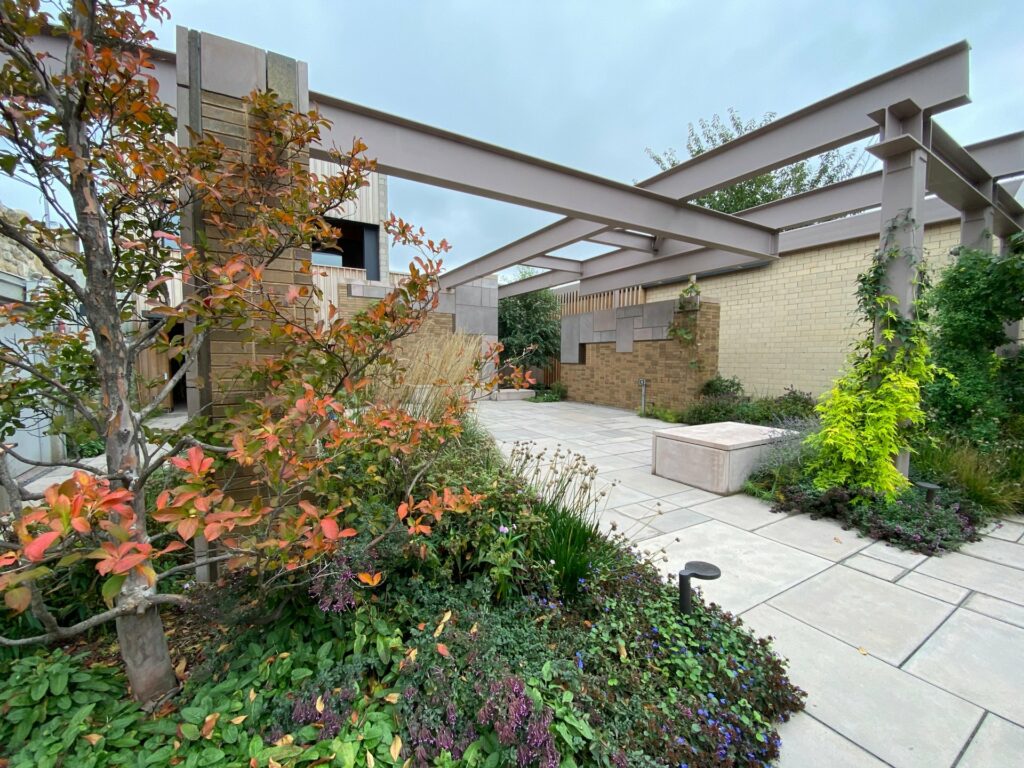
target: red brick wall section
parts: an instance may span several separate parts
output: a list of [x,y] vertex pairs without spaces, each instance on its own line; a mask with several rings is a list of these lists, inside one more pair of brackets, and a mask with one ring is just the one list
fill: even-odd
[[[698,397],[701,386],[718,371],[719,305],[703,301],[697,315],[695,343],[691,344],[674,339],[651,341],[634,341],[633,352],[617,353],[614,342],[586,344],[586,364],[561,364],[561,380],[567,387],[570,400],[634,409],[640,406],[639,378],[647,378],[647,402],[675,409],[683,409]],[[675,322],[681,322],[681,313],[676,313]]]

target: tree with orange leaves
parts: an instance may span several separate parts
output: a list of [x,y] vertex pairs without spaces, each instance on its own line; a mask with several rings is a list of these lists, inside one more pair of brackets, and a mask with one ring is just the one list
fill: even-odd
[[[454,396],[436,418],[414,417],[399,406],[373,402],[367,382],[384,369],[401,376],[394,345],[419,327],[436,302],[436,278],[447,243],[435,243],[403,221],[391,219],[387,230],[398,241],[418,246],[424,254],[407,281],[376,306],[353,318],[313,322],[296,305],[321,300],[312,289],[296,288],[280,296],[266,286],[262,275],[285,254],[338,236],[322,216],[353,197],[373,166],[360,142],[334,158],[343,172],[326,180],[311,174],[304,159],[326,123],[318,114],[297,112],[270,93],[253,93],[247,100],[251,134],[247,153],[232,152],[214,138],[193,136],[187,147],[174,143],[175,118],[161,99],[147,51],[155,37],[145,24],[168,17],[161,0],[76,0],[49,14],[37,1],[0,2],[0,169],[38,189],[59,219],[56,228],[30,219],[15,224],[0,218],[0,235],[35,254],[51,278],[28,303],[0,306],[0,323],[29,328],[28,338],[0,346],[0,437],[8,438],[23,410],[70,411],[94,428],[106,447],[102,469],[72,460],[57,463],[75,474],[40,495],[28,493],[0,463],[0,476],[11,502],[10,524],[0,522],[0,589],[10,610],[28,614],[42,631],[25,637],[0,637],[0,646],[63,641],[111,620],[116,622],[120,649],[135,698],[150,702],[177,687],[159,609],[186,599],[158,590],[164,578],[209,563],[245,568],[269,586],[328,557],[359,535],[370,549],[387,537],[404,535],[412,545],[443,512],[467,509],[477,498],[465,489],[415,499],[416,484],[430,459],[420,459],[457,432],[468,398]],[[285,353],[245,372],[264,395],[244,402],[226,423],[211,425],[198,440],[192,425],[174,434],[152,429],[149,422],[217,328],[235,328],[241,338],[279,344]],[[351,498],[338,498],[326,481],[339,457],[355,449],[373,451],[408,480],[389,520],[366,521]],[[62,625],[46,597],[74,587],[68,573],[94,566],[106,607],[80,622]],[[222,235],[223,253],[215,259],[181,241],[179,222],[187,208],[201,201],[206,223]],[[145,402],[138,393],[138,360],[155,347],[180,361],[177,372]],[[146,509],[145,490],[159,468],[172,465],[181,481]],[[215,548],[194,562],[166,567],[164,556],[191,546],[200,536]],[[255,492],[244,504],[224,490],[224,472],[244,475]],[[33,41],[43,31],[67,41],[63,59],[38,52]],[[195,288],[173,304],[167,282],[181,275]],[[380,583],[382,573],[360,574],[368,589]],[[23,461],[28,458],[9,442],[2,451]],[[493,350],[484,356],[474,376],[496,359]],[[188,335],[171,335],[182,324]]]

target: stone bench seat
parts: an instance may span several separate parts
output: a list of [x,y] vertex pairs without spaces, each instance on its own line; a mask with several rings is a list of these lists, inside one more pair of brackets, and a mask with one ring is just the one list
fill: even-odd
[[709,424],[668,428],[654,431],[652,435],[652,474],[722,495],[739,492],[758,461],[773,442],[796,433],[777,428],[734,422],[720,422]]

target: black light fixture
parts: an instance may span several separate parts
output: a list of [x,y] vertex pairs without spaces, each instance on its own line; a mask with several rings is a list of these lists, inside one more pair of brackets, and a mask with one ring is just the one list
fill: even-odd
[[695,578],[701,580],[715,580],[721,576],[721,570],[713,564],[701,561],[688,561],[683,570],[679,571],[679,611],[685,615],[692,613],[692,602],[691,579]]
[[919,488],[925,491],[926,497],[926,503],[933,506],[937,492],[940,488],[940,486],[930,482],[922,481],[918,481],[913,484]]

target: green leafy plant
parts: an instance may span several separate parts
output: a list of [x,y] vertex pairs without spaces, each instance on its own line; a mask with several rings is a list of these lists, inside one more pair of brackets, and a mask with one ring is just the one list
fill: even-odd
[[522,365],[542,367],[559,354],[561,338],[560,307],[557,297],[550,289],[538,291],[500,299],[498,307],[498,337],[504,348],[503,357],[515,358]]
[[983,445],[995,444],[1014,417],[1024,413],[1024,369],[1019,352],[996,352],[1009,341],[1005,327],[1024,316],[1024,241],[1019,236],[1004,254],[998,255],[986,251],[963,248],[956,249],[954,262],[944,272],[941,280],[926,298],[933,315],[931,338],[936,362],[951,373],[952,377],[939,377],[925,387],[926,406],[935,427]]
[[[935,380],[937,370],[929,356],[929,348],[925,333],[924,312],[919,301],[911,317],[903,317],[896,298],[885,291],[886,272],[891,261],[904,257],[902,250],[890,244],[897,227],[908,226],[910,222],[895,222],[889,233],[888,243],[876,252],[869,269],[858,277],[858,305],[871,330],[857,343],[846,370],[823,397],[817,409],[821,419],[821,430],[807,438],[815,453],[809,468],[815,487],[822,490],[835,487],[866,488],[893,498],[910,483],[894,464],[895,457],[909,447],[913,429],[925,423],[925,413],[921,405],[921,389]],[[914,265],[921,281],[920,265]]]
[[897,494],[883,495],[864,488],[854,489],[839,487],[820,489],[810,484],[782,489],[774,511],[807,513],[813,518],[824,517],[832,518],[873,538],[887,541],[897,546],[931,555],[958,549],[962,544],[979,539],[979,529],[990,520],[990,514],[957,491],[939,490],[934,502],[929,502],[924,491],[913,486]]
[[736,377],[725,378],[720,374],[716,374],[713,378],[709,379],[701,388],[701,396],[708,397],[718,397],[727,396],[742,397],[744,394],[744,388],[741,381]]
[[978,506],[993,513],[1002,515],[1013,514],[1024,508],[1024,473],[1021,466],[1021,445],[1011,445],[996,447],[983,451],[969,441],[962,439],[943,440],[925,439],[918,442],[915,450],[914,473],[926,480],[956,489]]

